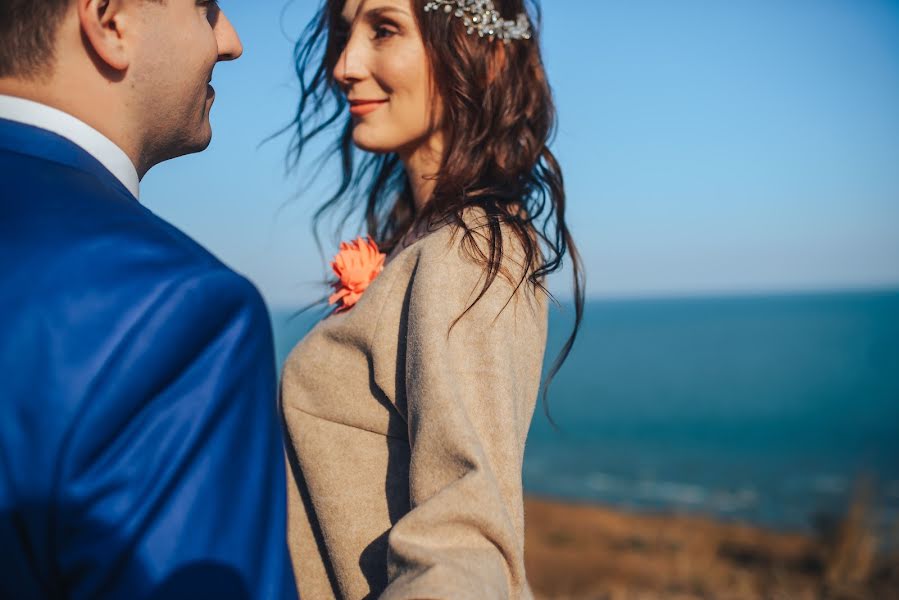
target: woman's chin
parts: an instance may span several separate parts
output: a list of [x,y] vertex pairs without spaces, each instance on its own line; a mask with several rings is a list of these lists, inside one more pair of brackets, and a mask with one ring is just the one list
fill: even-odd
[[364,130],[360,131],[361,127],[357,126],[353,133],[353,141],[356,147],[364,151],[379,154],[384,154],[396,152],[402,146],[384,139],[382,136],[372,135]]

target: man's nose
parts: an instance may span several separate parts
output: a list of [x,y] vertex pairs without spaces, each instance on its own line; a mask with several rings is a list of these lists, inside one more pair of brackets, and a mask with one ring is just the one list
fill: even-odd
[[241,56],[243,52],[243,47],[240,39],[235,29],[223,11],[219,11],[214,22],[214,29],[218,46],[218,61],[230,61],[235,60]]

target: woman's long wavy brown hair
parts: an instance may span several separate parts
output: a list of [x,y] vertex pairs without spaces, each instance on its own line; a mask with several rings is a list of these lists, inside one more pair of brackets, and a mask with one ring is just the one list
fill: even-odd
[[[295,133],[289,151],[289,165],[296,167],[310,139],[342,125],[342,136],[326,155],[339,156],[343,174],[336,192],[314,213],[316,236],[322,219],[345,204],[344,221],[359,210],[363,198],[365,222],[369,234],[388,254],[416,224],[450,223],[463,233],[463,246],[485,270],[485,283],[471,306],[480,300],[503,269],[503,228],[514,233],[522,247],[525,264],[516,289],[526,282],[544,294],[546,276],[559,270],[567,253],[573,265],[574,327],[544,382],[544,409],[548,385],[570,352],[583,317],[585,273],[565,220],[566,198],[561,167],[548,147],[555,130],[556,112],[540,54],[537,30],[531,40],[505,43],[467,35],[462,21],[449,15],[424,13],[425,0],[411,0],[430,64],[433,85],[442,102],[443,114],[439,125],[445,137],[445,153],[436,177],[434,193],[422,211],[416,212],[409,182],[398,155],[364,153],[354,147],[346,97],[331,75],[343,49],[341,13],[346,0],[326,0],[294,49],[295,65],[301,92],[295,118],[287,129]],[[463,219],[464,210],[477,206],[486,214],[486,253],[473,237],[474,232]],[[493,0],[498,11],[508,19],[531,7],[532,23],[540,23],[540,10],[535,1],[527,7],[524,0]]]

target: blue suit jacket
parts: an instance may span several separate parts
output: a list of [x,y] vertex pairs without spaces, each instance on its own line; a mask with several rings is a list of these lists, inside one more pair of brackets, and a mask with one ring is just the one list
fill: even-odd
[[276,400],[273,346],[267,312],[256,289],[174,228],[147,211],[101,164],[75,145],[52,133],[0,119],[0,590],[1,598],[283,598],[296,597],[286,542],[285,469]]

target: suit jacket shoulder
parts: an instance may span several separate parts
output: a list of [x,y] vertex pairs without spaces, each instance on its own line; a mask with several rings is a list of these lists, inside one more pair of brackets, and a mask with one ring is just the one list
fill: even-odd
[[283,455],[275,405],[275,375],[270,323],[258,290],[185,235],[143,207],[113,180],[69,164],[0,148],[0,272],[2,276],[0,358],[0,456],[11,457],[0,477],[0,544],[6,551],[0,570],[0,597],[183,597],[184,593],[242,598],[295,596],[284,542]]

